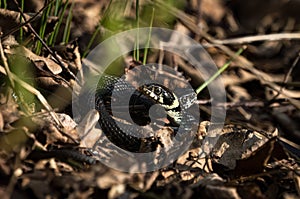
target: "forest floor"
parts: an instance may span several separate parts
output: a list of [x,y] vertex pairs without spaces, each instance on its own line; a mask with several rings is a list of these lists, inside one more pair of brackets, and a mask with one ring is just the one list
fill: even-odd
[[[294,0],[245,1],[239,0],[181,0],[177,1],[145,0],[136,1],[106,0],[69,1],[57,0],[45,2],[41,0],[11,1],[0,0],[0,187],[0,198],[225,198],[282,198],[287,199],[300,198],[300,170],[299,166],[300,144],[300,12],[300,1]],[[172,129],[164,127],[155,132],[159,143],[150,164],[125,153],[121,153],[102,142],[103,132],[95,127],[100,116],[97,111],[79,115],[76,111],[90,105],[91,101],[76,101],[81,87],[90,81],[90,75],[101,74],[103,67],[94,63],[104,63],[114,56],[107,70],[114,75],[126,75],[135,82],[134,78],[143,79],[142,62],[163,64],[169,67],[147,68],[148,72],[172,90],[176,87],[186,88],[185,84],[196,90],[219,69],[226,69],[221,74],[198,94],[193,115],[199,119],[191,133],[193,137],[192,141],[180,156],[165,164],[158,163],[173,156],[168,150],[172,147]],[[203,49],[198,56],[204,60],[203,65],[209,73],[208,77],[200,73],[196,66],[182,54],[176,54],[163,49],[151,49],[147,52],[134,46],[137,42],[143,42],[146,35],[126,35],[116,44],[103,45],[112,36],[137,27],[165,28],[172,32],[161,36],[167,48],[179,50],[186,46],[191,46],[190,40]],[[115,55],[116,49],[121,50],[124,41],[133,44],[129,52]],[[159,118],[156,123],[167,122],[167,118]],[[176,33],[187,35],[187,40]],[[99,147],[91,149],[98,142]]]

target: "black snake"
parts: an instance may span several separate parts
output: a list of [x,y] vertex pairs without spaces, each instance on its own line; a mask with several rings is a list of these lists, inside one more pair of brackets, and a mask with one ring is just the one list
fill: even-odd
[[[143,138],[135,136],[132,132],[143,131],[135,126],[129,124],[120,126],[120,124],[115,119],[112,114],[112,102],[114,94],[122,100],[122,96],[127,92],[133,88],[133,86],[121,78],[105,75],[100,78],[95,95],[95,105],[100,115],[99,123],[103,131],[109,140],[119,147],[131,152],[139,152],[142,143],[149,145],[149,146],[153,152],[158,143],[158,138],[154,136]],[[156,104],[160,105],[164,110],[167,118],[169,122],[168,126],[172,128],[175,134],[177,133],[179,127],[180,127],[190,130],[190,126],[194,119],[193,117],[186,113],[185,109],[192,105],[196,97],[196,93],[189,93],[178,98],[175,93],[163,85],[156,83],[148,83],[133,89],[135,89],[130,98],[129,110],[131,117],[136,119],[135,123],[144,123],[140,126],[148,125],[151,121],[149,117],[149,111],[150,107]],[[140,109],[134,108],[139,106]]]

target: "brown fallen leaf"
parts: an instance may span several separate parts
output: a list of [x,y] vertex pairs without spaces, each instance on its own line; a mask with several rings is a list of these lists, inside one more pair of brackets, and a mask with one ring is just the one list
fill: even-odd
[[[23,46],[17,46],[17,47],[6,49],[5,48],[5,53],[11,54],[12,55],[16,55],[28,58],[30,60],[35,63],[37,63],[36,65],[40,70],[44,70],[47,69],[50,71],[55,75],[60,74],[62,71],[62,69],[60,65],[55,62],[51,59],[46,57],[39,56],[34,53],[28,49]],[[40,62],[44,62],[45,64],[45,65],[38,63]],[[45,66],[47,68],[45,68],[41,66]]]
[[[4,34],[8,33],[17,26],[21,24],[25,20],[20,21],[20,13],[18,12],[5,9],[0,9],[0,27],[2,30]],[[27,15],[25,15],[26,19],[27,20],[31,18]],[[23,28],[26,32],[27,30],[27,29],[24,25]]]

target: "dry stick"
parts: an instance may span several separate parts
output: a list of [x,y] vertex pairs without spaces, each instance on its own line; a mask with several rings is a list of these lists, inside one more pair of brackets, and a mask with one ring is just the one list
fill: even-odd
[[297,57],[294,61],[291,67],[286,75],[284,79],[283,84],[287,83],[288,79],[288,78],[291,74],[294,69],[299,61],[300,57],[300,52],[299,52]]
[[[57,55],[56,53],[52,51],[49,47],[39,35],[33,28],[29,22],[27,25],[28,27],[31,31],[38,39],[46,49],[54,58],[60,66],[68,72],[76,81],[79,85],[81,85],[79,80],[77,78],[65,65]],[[19,11],[23,19],[26,20],[24,13],[22,11],[19,6],[18,2],[15,0],[14,1],[15,5],[16,4]],[[47,6],[53,2],[51,0],[47,5]]]
[[242,44],[255,42],[260,41],[270,41],[287,40],[295,40],[300,39],[300,33],[277,33],[275,34],[259,35],[242,37],[238,38],[229,39],[221,40],[214,40],[212,41],[213,43],[222,45],[227,44]]
[[[242,69],[250,71],[251,73],[255,75],[259,78],[261,82],[265,84],[275,91],[279,92],[280,88],[281,87],[271,81],[272,77],[268,74],[258,70],[254,68],[254,64],[241,55],[237,55],[229,48],[228,47],[221,44],[215,44],[215,46],[222,50],[224,52],[232,58],[236,60],[236,62],[239,62]],[[147,2],[154,4],[156,3],[162,7],[166,8],[166,11],[175,16],[192,31],[197,34],[199,34],[203,37],[208,41],[212,43],[214,43],[215,39],[195,24],[193,20],[182,11],[178,9],[168,5],[162,1],[160,0],[156,0]],[[287,98],[290,102],[292,104],[298,109],[300,109],[300,103],[299,101],[294,99],[289,96],[289,92],[287,90],[283,90],[282,89],[281,94]]]

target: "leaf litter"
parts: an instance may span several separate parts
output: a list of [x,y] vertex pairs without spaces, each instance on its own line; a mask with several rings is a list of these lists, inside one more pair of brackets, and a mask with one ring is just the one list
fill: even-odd
[[[65,44],[57,42],[50,52],[45,47],[40,55],[36,55],[32,42],[37,38],[28,25],[21,26],[19,12],[11,1],[6,9],[0,9],[0,15],[10,20],[0,20],[2,52],[0,67],[0,194],[4,198],[158,198],[300,198],[299,176],[300,132],[299,122],[300,117],[299,68],[299,36],[296,32],[300,29],[299,15],[296,11],[300,6],[296,1],[261,2],[227,1],[192,0],[183,3],[182,7],[176,7],[159,0],[139,2],[144,9],[153,8],[169,14],[168,22],[164,22],[162,18],[157,17],[154,26],[164,24],[171,28],[188,34],[201,43],[220,68],[230,57],[234,58],[232,65],[221,75],[226,87],[227,103],[218,105],[227,109],[226,124],[212,153],[205,154],[200,143],[207,134],[207,127],[213,125],[208,122],[210,115],[209,93],[205,89],[197,99],[201,113],[201,121],[195,139],[189,150],[172,164],[156,171],[138,174],[120,172],[106,166],[93,157],[90,146],[103,133],[94,127],[98,114],[92,111],[84,119],[83,125],[78,127],[77,118],[72,118],[72,90],[75,85],[80,86],[73,74],[82,73],[82,63],[86,59],[80,57],[98,24],[94,21],[94,17],[108,17],[111,12],[105,13],[110,1],[75,1],[71,31],[72,42]],[[179,75],[185,75],[196,88],[202,81],[194,68],[179,57],[167,54],[162,57],[155,50],[147,59],[155,61],[161,60],[177,69]],[[123,19],[126,27],[134,22],[133,7],[127,1],[126,10],[127,18]],[[25,6],[25,12],[34,10],[34,12],[47,8],[33,0],[34,4]],[[111,33],[110,26],[102,26],[103,33],[98,33],[94,42],[103,35]],[[28,40],[22,43],[18,40],[20,26]],[[242,46],[247,47],[243,55],[236,57],[233,53]],[[121,61],[128,69],[136,64],[126,62],[130,56]],[[38,27],[39,17],[28,23],[34,28]],[[101,153],[111,154],[104,147]],[[52,30],[47,30],[46,34],[45,41]],[[86,23],[82,26],[81,16]],[[25,19],[30,20],[31,13]],[[168,141],[169,137],[160,137]],[[162,71],[168,76],[168,71]]]

